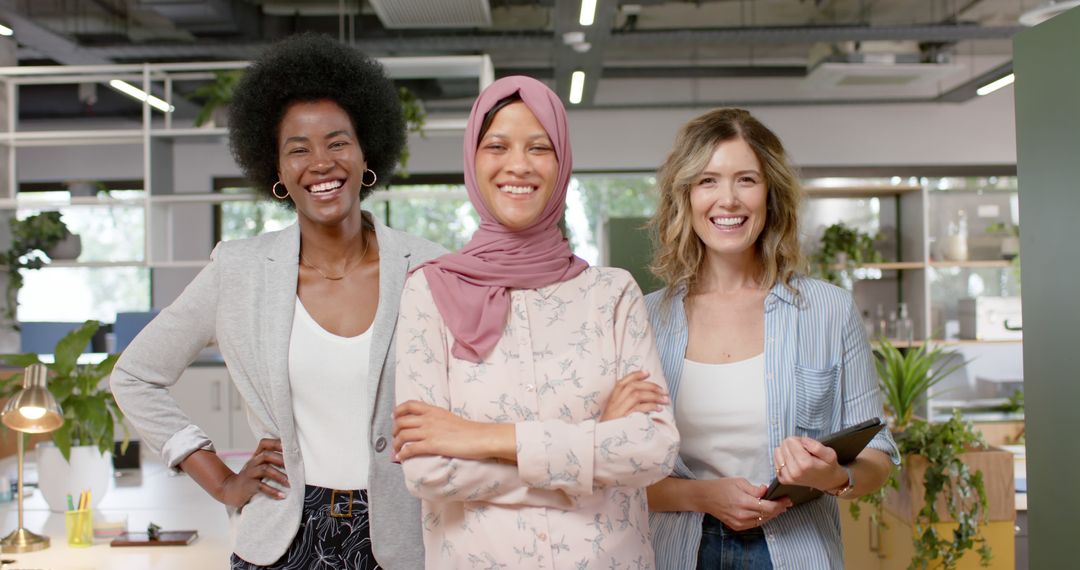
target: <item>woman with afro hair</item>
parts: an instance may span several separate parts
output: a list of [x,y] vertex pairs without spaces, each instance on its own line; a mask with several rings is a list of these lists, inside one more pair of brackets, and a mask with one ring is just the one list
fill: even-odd
[[[275,44],[248,68],[236,88],[229,115],[229,138],[234,157],[253,185],[296,212],[297,222],[284,230],[217,245],[208,264],[172,305],[162,311],[123,352],[110,381],[117,400],[144,441],[172,468],[185,472],[229,511],[236,532],[231,568],[308,569],[315,568],[414,570],[423,566],[419,503],[405,490],[401,468],[393,462],[391,446],[395,361],[390,355],[401,290],[408,270],[444,252],[438,245],[382,226],[360,205],[376,184],[389,180],[406,139],[397,90],[377,62],[323,35],[298,35]],[[209,437],[186,416],[167,392],[205,346],[218,345],[236,389],[246,405],[250,427],[261,442],[238,474],[220,460]]]

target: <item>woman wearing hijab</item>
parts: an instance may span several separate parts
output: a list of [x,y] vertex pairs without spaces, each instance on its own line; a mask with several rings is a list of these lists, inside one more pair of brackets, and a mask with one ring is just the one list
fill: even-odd
[[399,367],[394,445],[405,472],[407,489],[422,500],[427,568],[511,567],[563,569],[586,567],[653,567],[645,488],[670,473],[679,442],[641,292],[629,274],[619,269],[590,267],[574,255],[559,230],[572,163],[565,111],[557,96],[537,80],[508,76],[487,87],[473,106],[465,136],[465,178],[470,199],[480,216],[481,226],[464,250],[438,258],[410,276],[402,297],[397,330]]

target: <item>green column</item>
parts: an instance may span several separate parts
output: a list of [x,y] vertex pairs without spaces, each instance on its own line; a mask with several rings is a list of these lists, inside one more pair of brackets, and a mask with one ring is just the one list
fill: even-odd
[[1014,37],[1014,61],[1023,284],[1025,404],[1026,410],[1030,569],[1076,568],[1077,543],[1080,538],[1080,439],[1080,363],[1077,359],[1080,328],[1080,9],[1074,9]]

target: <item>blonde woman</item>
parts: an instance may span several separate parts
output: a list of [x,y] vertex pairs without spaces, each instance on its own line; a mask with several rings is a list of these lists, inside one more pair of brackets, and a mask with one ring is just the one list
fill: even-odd
[[[682,443],[674,474],[651,487],[648,492],[658,569],[843,568],[836,497],[850,499],[878,490],[899,458],[888,432],[881,432],[852,464],[840,466],[834,452],[816,441],[824,435],[882,414],[869,345],[850,293],[802,274],[797,215],[801,199],[800,185],[778,137],[745,110],[717,108],[683,125],[659,174],[660,203],[653,224],[659,243],[652,270],[666,282],[666,288],[647,297],[646,303],[655,332]],[[766,486],[775,476],[782,482],[824,490],[824,497],[795,507],[788,499],[764,500]]]

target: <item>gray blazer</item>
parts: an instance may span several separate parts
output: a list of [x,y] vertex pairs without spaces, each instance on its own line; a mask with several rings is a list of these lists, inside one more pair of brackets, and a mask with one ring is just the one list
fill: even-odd
[[[220,243],[215,249],[210,262],[172,304],[161,312],[124,351],[110,378],[114,396],[144,442],[174,468],[196,449],[214,449],[207,435],[177,406],[168,391],[204,347],[217,343],[237,391],[247,405],[249,425],[257,438],[280,438],[291,489],[280,502],[258,492],[242,510],[230,512],[236,532],[235,553],[245,560],[260,565],[272,564],[285,552],[297,531],[302,510],[305,472],[294,421],[288,369],[289,346],[296,295],[300,233],[296,224],[285,229],[253,238]],[[406,491],[400,466],[391,462],[395,360],[392,346],[402,288],[409,269],[446,251],[427,241],[376,223],[376,231],[380,252],[380,296],[373,326],[370,354],[369,409],[357,417],[370,423],[371,466],[369,492],[372,544],[380,566],[389,570],[415,570],[424,566],[420,503]],[[343,446],[350,443],[350,426],[340,426]]]

